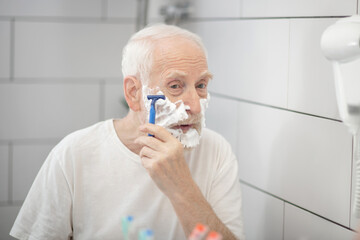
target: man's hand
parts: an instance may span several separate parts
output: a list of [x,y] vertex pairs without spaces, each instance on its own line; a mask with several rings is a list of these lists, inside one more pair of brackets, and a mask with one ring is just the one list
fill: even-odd
[[[168,197],[172,204],[182,226],[187,238],[197,223],[203,223],[207,225],[212,229],[222,234],[225,239],[233,240],[235,237],[231,232],[221,221],[216,215],[209,203],[206,200],[192,177],[188,166],[184,158],[183,147],[181,143],[175,138],[164,128],[153,124],[145,124],[139,127],[140,132],[146,133],[146,135],[138,137],[135,141],[136,144],[140,144],[142,147],[140,154],[143,166],[145,167],[154,181],[163,193]],[[148,133],[155,136],[149,138]]]
[[184,196],[191,186],[195,184],[191,176],[191,174],[183,154],[183,145],[163,127],[156,125],[147,123],[139,127],[140,132],[149,133],[155,137],[146,136],[148,135],[138,137],[134,142],[142,146],[140,153],[143,166],[145,167],[154,181],[163,193],[171,199],[180,195]]

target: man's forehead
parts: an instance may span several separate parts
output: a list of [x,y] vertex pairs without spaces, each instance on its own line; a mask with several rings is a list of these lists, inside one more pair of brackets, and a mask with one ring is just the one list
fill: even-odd
[[[166,73],[165,78],[183,77],[187,77],[188,75],[188,73],[180,70],[171,70]],[[212,75],[209,70],[205,70],[200,72],[199,77],[200,78],[212,79]]]

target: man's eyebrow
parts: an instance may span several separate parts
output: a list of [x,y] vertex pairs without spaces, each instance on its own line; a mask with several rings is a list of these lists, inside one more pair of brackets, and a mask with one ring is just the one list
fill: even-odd
[[187,75],[187,73],[177,70],[171,72],[165,77],[167,78],[182,77],[186,77]]
[[209,79],[209,80],[213,78],[213,74],[211,73],[207,70],[206,70],[201,74],[201,78],[204,78]]

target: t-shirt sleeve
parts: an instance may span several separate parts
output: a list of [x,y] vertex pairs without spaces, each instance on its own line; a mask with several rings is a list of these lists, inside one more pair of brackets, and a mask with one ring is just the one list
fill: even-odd
[[49,155],[40,170],[27,196],[11,230],[10,235],[19,239],[38,239],[71,239],[72,233],[72,196],[69,184],[66,178],[59,159],[53,151]]
[[230,145],[225,140],[218,148],[218,157],[219,165],[215,172],[210,195],[210,202],[216,214],[222,221],[232,232],[237,238],[242,240],[245,239],[243,229],[242,212],[241,207],[242,203],[241,198],[241,188],[238,173],[238,163],[236,158],[231,149]]

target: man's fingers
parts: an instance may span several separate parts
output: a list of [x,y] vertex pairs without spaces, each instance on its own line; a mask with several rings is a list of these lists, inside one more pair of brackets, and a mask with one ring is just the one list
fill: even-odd
[[142,136],[138,137],[135,141],[136,144],[140,144],[142,146],[146,146],[154,150],[160,150],[162,145],[161,144],[162,142],[158,139],[154,137],[152,137],[145,135],[147,136]]
[[156,155],[155,151],[151,149],[148,147],[143,147],[139,154],[141,159],[142,165],[147,169],[151,169],[153,162],[155,162],[154,157]]
[[172,136],[166,129],[160,126],[153,124],[147,123],[145,124],[140,126],[139,129],[141,132],[148,133],[152,135],[159,140],[164,142]]

